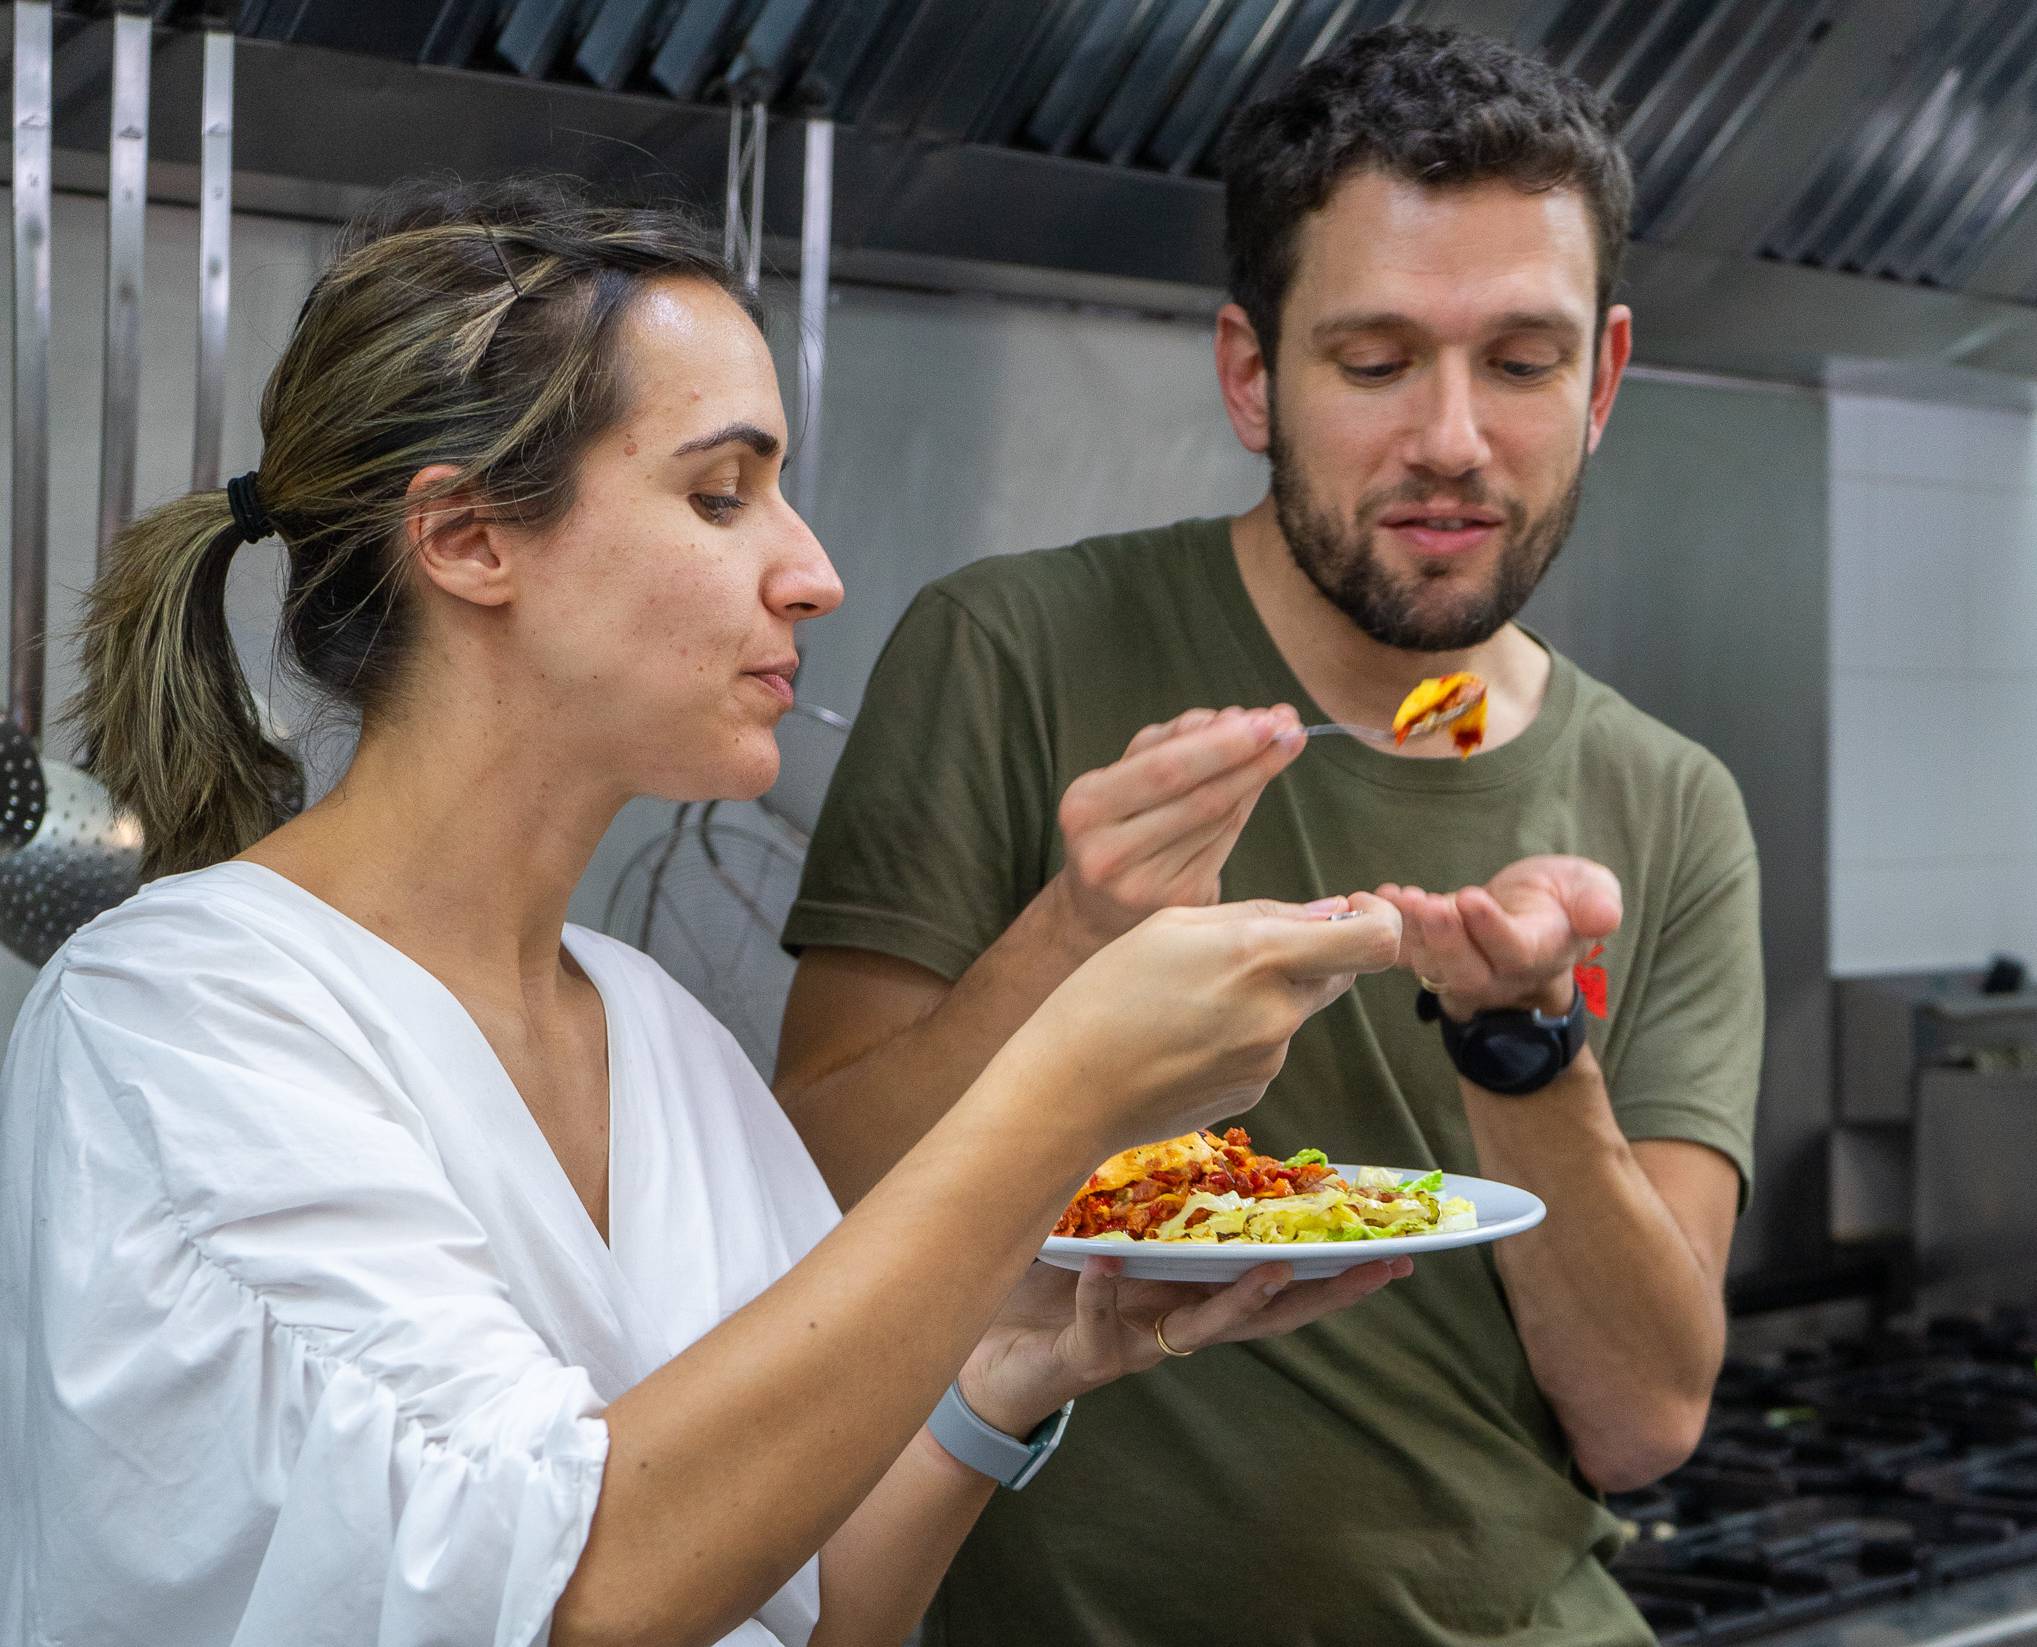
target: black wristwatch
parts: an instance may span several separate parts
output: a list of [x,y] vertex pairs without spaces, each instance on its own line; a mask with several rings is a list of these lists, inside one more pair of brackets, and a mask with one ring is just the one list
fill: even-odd
[[1544,1089],[1569,1067],[1586,1040],[1586,1007],[1580,990],[1564,1015],[1553,1015],[1537,1010],[1498,1010],[1478,1012],[1461,1024],[1443,1012],[1438,995],[1423,987],[1416,996],[1417,1017],[1437,1023],[1447,1055],[1461,1076],[1483,1090],[1507,1096],[1525,1096]]

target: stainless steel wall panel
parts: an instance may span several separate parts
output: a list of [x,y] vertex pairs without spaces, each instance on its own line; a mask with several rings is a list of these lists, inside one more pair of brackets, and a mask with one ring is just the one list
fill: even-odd
[[2037,1273],[2037,1198],[2030,1194],[2028,1162],[2037,1154],[2037,1079],[1951,1070],[1927,1071],[1918,1082],[1912,1213],[1921,1302],[1930,1309],[1978,1308],[2029,1295],[2031,1274]]
[[[1589,465],[1578,526],[1524,617],[1586,669],[1721,758],[1741,787],[1760,853],[1768,1023],[1757,1134],[1758,1185],[1734,1248],[1736,1272],[1802,1259],[1823,1247],[1827,1229],[1825,1150],[1832,1121],[1831,989],[1827,978],[1829,850],[1828,810],[1829,530],[1825,485],[1828,450],[1824,397],[1804,391],[1719,389],[1643,379],[1624,386],[1604,443]],[[1786,739],[1774,736],[1773,704],[1800,705],[1807,720]]]

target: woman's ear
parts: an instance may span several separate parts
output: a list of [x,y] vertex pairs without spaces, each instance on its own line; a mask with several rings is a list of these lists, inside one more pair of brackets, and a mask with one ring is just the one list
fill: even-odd
[[417,573],[451,596],[479,606],[504,606],[514,598],[514,575],[503,527],[467,493],[438,491],[460,473],[454,465],[436,464],[417,471],[408,488],[402,530],[403,541]]

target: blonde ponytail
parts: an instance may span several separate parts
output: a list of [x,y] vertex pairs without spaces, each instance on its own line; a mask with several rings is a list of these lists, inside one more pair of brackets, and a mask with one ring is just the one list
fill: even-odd
[[144,877],[180,872],[237,855],[287,817],[302,779],[292,758],[266,737],[235,651],[225,614],[226,575],[242,538],[224,491],[204,491],[175,500],[141,516],[114,538],[106,569],[89,593],[81,634],[85,685],[68,711],[84,745],[86,763],[120,806],[133,812],[144,827]]

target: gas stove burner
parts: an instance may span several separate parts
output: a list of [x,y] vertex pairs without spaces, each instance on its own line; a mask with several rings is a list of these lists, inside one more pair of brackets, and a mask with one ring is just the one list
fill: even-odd
[[1705,1438],[1689,1463],[1652,1489],[1608,1500],[1630,1536],[1612,1569],[1665,1645],[1754,1641],[1823,1618],[2037,1559],[2037,1314],[2006,1310],[1987,1316],[1943,1317],[1755,1361],[1735,1360],[1722,1370]]
[[1835,1494],[1898,1485],[1905,1472],[1947,1455],[1950,1442],[1942,1432],[1922,1424],[1872,1416],[1804,1417],[1771,1408],[1760,1422],[1730,1419],[1712,1425],[1705,1438],[1697,1468],[1748,1483],[1746,1490],[1765,1485],[1774,1489],[1748,1503],[1758,1504],[1799,1493]]
[[2023,1518],[2037,1524],[2037,1442],[1983,1452],[1910,1474],[1903,1483],[1907,1492],[1938,1502]]
[[2023,1519],[1936,1503],[1876,1496],[1805,1498],[1629,1546],[1614,1565],[1616,1575],[1664,1642],[1749,1640],[1777,1629],[1911,1593],[1922,1587],[2037,1560],[2037,1516]]

